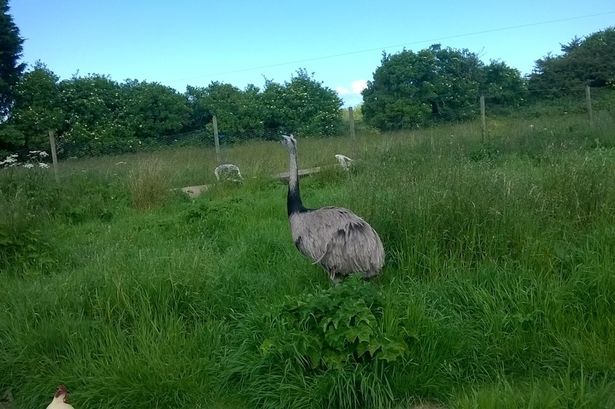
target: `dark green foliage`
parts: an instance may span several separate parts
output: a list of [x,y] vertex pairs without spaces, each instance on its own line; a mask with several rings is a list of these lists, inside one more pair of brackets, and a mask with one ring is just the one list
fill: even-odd
[[[360,278],[354,277],[340,285],[320,293],[307,295],[299,300],[290,300],[271,319],[280,325],[275,329],[276,333],[264,340],[260,348],[265,360],[273,359],[282,362],[295,357],[307,368],[318,369],[336,369],[348,364],[366,363],[379,360],[394,362],[404,354],[408,349],[403,339],[395,339],[397,335],[384,333],[379,323],[384,319],[383,295],[371,285],[361,282]],[[400,328],[390,329],[400,333]]]
[[141,140],[150,138],[165,142],[174,135],[188,127],[190,110],[188,106],[186,97],[169,87],[156,83],[141,82],[133,80],[122,83],[122,91],[126,99],[123,114],[131,134]]
[[289,81],[282,84],[267,80],[263,91],[251,84],[243,91],[229,84],[214,82],[205,88],[188,87],[187,94],[192,106],[192,126],[205,126],[216,115],[220,134],[231,141],[267,137],[277,137],[281,133],[295,133],[305,136],[330,136],[338,133],[341,125],[340,108],[342,103],[337,94],[317,81],[306,70],[299,70]]
[[[257,311],[249,315],[239,329],[239,333],[251,338],[250,342],[242,345],[231,359],[236,363],[230,366],[229,378],[258,384],[259,388],[251,398],[258,404],[268,407],[279,405],[283,407],[329,407],[333,408],[356,407],[386,407],[391,404],[393,393],[386,374],[381,371],[386,366],[406,361],[409,350],[406,341],[415,342],[414,330],[420,323],[394,319],[395,312],[392,305],[388,304],[382,291],[355,275],[337,286],[292,298],[288,297],[284,303],[272,306],[268,312],[262,314]],[[277,395],[278,390],[292,387],[293,379],[304,379],[306,392],[292,395],[285,393]]]
[[19,137],[10,138],[2,142],[14,148],[20,148],[24,150],[32,150],[36,149],[47,150],[49,145],[48,132],[52,131],[56,132],[62,130],[64,125],[65,114],[62,108],[61,99],[58,83],[58,77],[41,62],[37,62],[32,69],[23,75],[15,87],[15,102],[9,124],[19,131]]
[[185,97],[171,88],[155,83],[139,82],[131,79],[120,84],[102,75],[90,75],[85,77],[77,77],[63,81],[59,84],[62,107],[67,118],[60,138],[62,154],[67,156],[98,155],[108,153],[134,152],[151,145],[169,144],[172,136],[188,127],[190,110]]
[[267,136],[279,135],[279,133],[296,133],[303,136],[330,136],[338,133],[341,125],[340,109],[342,102],[335,92],[314,79],[307,71],[302,69],[297,71],[290,81],[282,85],[267,80],[262,96],[265,132]]
[[501,62],[492,62],[486,68],[477,55],[466,50],[458,50],[435,45],[416,53],[406,50],[394,55],[384,54],[380,66],[375,70],[373,80],[368,82],[368,87],[363,92],[364,101],[363,112],[366,121],[380,130],[391,130],[417,127],[444,121],[463,120],[473,117],[477,112],[477,102],[481,92],[486,93],[493,103],[516,105],[522,100],[524,88],[520,73]]
[[535,99],[575,94],[582,95],[584,85],[595,87],[611,87],[615,85],[615,28],[611,27],[592,34],[582,39],[575,38],[568,43],[562,46],[562,54],[557,56],[549,55],[537,60],[533,73],[529,77],[528,88]]
[[97,155],[111,153],[134,152],[152,145],[170,144],[179,132],[189,130],[190,112],[186,97],[171,88],[159,84],[128,80],[120,84],[105,76],[93,74],[83,77],[75,77],[58,83],[58,77],[38,62],[31,71],[27,72],[16,86],[16,101],[10,121],[0,130],[0,145],[11,151],[22,149],[46,149],[48,145],[48,132],[52,130],[57,132],[60,156]]
[[486,103],[491,112],[500,108],[517,108],[527,99],[527,86],[518,69],[507,66],[504,62],[498,61],[492,61],[483,68],[483,77],[481,81],[481,92],[485,97]]
[[116,153],[136,150],[137,141],[128,128],[124,111],[126,100],[119,84],[105,76],[93,74],[85,77],[74,77],[59,84],[61,93],[62,105],[66,114],[66,121],[61,138],[62,153],[68,156],[97,155],[105,153]]
[[12,87],[16,84],[21,74],[25,68],[25,64],[19,62],[22,50],[23,39],[20,35],[19,29],[15,24],[12,17],[9,13],[9,0],[0,0],[0,116],[4,117],[8,114],[13,102],[14,94]]
[[[209,86],[204,88],[188,86],[186,93],[190,101],[192,110],[192,125],[197,128],[202,129],[211,122],[213,115],[216,115],[219,132],[223,138],[232,141],[243,140],[262,137],[264,133],[261,102],[261,96],[257,87],[250,85],[243,91],[233,85],[216,82],[212,82]],[[213,137],[211,127],[208,132]]]
[[11,152],[13,152],[19,149],[19,147],[23,147],[25,141],[24,134],[13,124],[9,123],[5,123],[0,126],[0,157],[4,158],[6,156]]
[[341,101],[335,92],[325,87],[301,69],[289,82],[282,85],[268,81],[264,92],[252,85],[241,90],[229,84],[214,82],[205,88],[189,87],[184,95],[160,84],[127,80],[120,84],[106,76],[94,74],[62,81],[41,63],[37,63],[32,70],[25,74],[16,87],[17,101],[9,121],[0,128],[0,149],[5,152],[33,149],[45,149],[48,144],[48,133],[51,129],[57,133],[60,157],[132,152],[162,145],[203,143],[205,133],[209,140],[214,139],[210,121],[215,114],[222,143],[251,139],[277,136],[281,132],[295,132],[300,134],[329,136],[337,133],[341,125],[340,107]]

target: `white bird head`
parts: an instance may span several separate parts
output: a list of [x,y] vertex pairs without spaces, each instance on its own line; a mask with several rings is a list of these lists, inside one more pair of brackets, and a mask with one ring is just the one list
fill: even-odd
[[59,385],[54,396],[55,398],[64,397],[65,400],[69,393],[66,386],[62,384],[60,385]]
[[292,134],[290,136],[286,135],[282,135],[281,137],[282,137],[281,143],[287,147],[288,149],[295,148],[296,148],[296,140]]
[[65,385],[61,384],[58,387],[55,393],[52,401],[47,407],[47,409],[70,409],[74,408],[68,403],[68,395],[69,393]]

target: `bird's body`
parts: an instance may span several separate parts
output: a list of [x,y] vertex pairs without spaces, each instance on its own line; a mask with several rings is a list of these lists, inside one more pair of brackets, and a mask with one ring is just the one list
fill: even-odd
[[290,154],[289,186],[287,201],[287,208],[293,241],[300,252],[324,268],[329,274],[331,280],[336,281],[345,276],[354,272],[361,273],[366,278],[372,277],[378,274],[384,265],[385,254],[382,243],[377,233],[368,223],[348,209],[336,207],[325,207],[317,209],[308,209],[303,206],[300,195],[298,177],[296,142],[292,135],[284,138],[284,142],[288,147]]
[[72,405],[67,402],[68,396],[68,391],[64,385],[60,385],[57,390],[51,403],[47,407],[47,409],[74,409]]
[[347,209],[334,207],[324,207],[318,209],[292,214],[289,218],[293,241],[300,252],[324,268],[329,274],[330,278],[334,281],[353,272],[361,272],[367,278],[377,275],[384,263],[384,252],[382,244],[377,234],[371,226],[362,219]]

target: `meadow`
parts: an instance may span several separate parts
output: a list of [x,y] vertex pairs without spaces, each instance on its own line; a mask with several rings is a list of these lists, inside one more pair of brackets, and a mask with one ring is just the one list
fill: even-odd
[[[0,169],[0,245],[0,392],[11,388],[18,408],[43,408],[60,382],[68,385],[75,408],[615,408],[615,119],[611,111],[597,111],[593,129],[582,114],[489,120],[488,139],[482,141],[479,123],[471,122],[398,133],[360,135],[356,144],[346,137],[298,140],[301,167],[333,164],[335,152],[360,159],[350,173],[333,168],[301,180],[306,206],[338,205],[350,208],[365,219],[380,233],[388,259],[380,278],[366,282],[352,277],[334,286],[322,270],[300,255],[292,244],[286,214],[286,186],[268,176],[287,169],[287,152],[274,141],[249,142],[225,149],[223,156],[240,167],[246,181],[240,185],[214,183],[214,150],[201,147],[169,148],[158,152],[62,161],[58,185],[49,170]],[[208,183],[213,188],[193,201],[171,188]]]

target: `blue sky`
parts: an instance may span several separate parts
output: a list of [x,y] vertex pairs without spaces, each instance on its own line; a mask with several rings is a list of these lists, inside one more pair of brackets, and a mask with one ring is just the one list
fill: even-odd
[[536,1],[518,0],[513,2],[483,1],[344,1],[215,1],[178,0],[174,1],[140,0],[14,0],[9,3],[14,19],[25,39],[23,56],[25,62],[32,63],[39,59],[62,78],[91,73],[107,74],[116,80],[133,79],[156,81],[184,92],[186,85],[205,86],[215,80],[230,83],[242,88],[251,83],[262,87],[265,78],[285,82],[299,68],[305,68],[327,86],[338,91],[348,106],[361,102],[360,91],[380,63],[382,52],[394,53],[404,48],[418,50],[435,43],[476,52],[483,61],[498,59],[528,74],[535,60],[550,52],[559,53],[560,43],[615,25],[615,3],[603,0],[569,1]]

